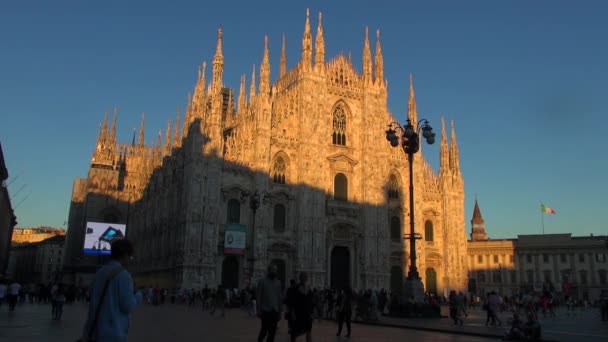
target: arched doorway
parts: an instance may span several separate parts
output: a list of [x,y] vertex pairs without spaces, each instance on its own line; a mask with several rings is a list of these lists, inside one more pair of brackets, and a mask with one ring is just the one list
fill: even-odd
[[393,266],[392,268],[391,266],[390,279],[390,286],[391,292],[396,293],[400,293],[402,292],[403,280],[403,271],[401,267],[397,266]]
[[335,289],[342,289],[350,286],[350,254],[348,248],[343,246],[334,247],[331,253],[331,278],[330,276],[331,283],[331,287]]
[[426,292],[431,293],[437,293],[437,276],[436,271],[432,268],[427,268],[426,271]]
[[272,259],[271,264],[275,265],[277,268],[277,276],[281,283],[282,289],[285,289],[286,273],[286,265],[284,260],[280,259]]
[[222,280],[221,284],[227,288],[238,288],[239,282],[239,262],[235,256],[228,256],[224,258],[222,265]]

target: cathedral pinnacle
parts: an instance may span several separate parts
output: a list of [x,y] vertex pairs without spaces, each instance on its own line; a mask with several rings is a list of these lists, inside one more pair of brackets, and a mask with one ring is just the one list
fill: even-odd
[[269,54],[268,41],[268,37],[266,34],[264,41],[264,51],[263,56],[262,63],[260,67],[260,94],[269,95],[270,93],[270,69]]
[[175,123],[174,136],[173,147],[177,148],[181,146],[181,137],[179,133],[179,123],[181,110],[180,106],[177,107]]
[[411,73],[409,76],[410,85],[409,88],[408,113],[408,119],[410,119],[412,123],[412,125],[416,126],[417,124],[417,109],[415,95],[413,81],[413,77]]
[[101,133],[100,136],[102,141],[107,141],[108,139],[108,115],[107,110],[104,115],[104,118],[101,129]]
[[312,61],[312,37],[311,33],[309,13],[309,9],[307,7],[306,13],[306,17],[305,28],[303,36],[302,45],[302,62],[305,68],[309,69],[311,65]]
[[168,119],[166,132],[165,137],[165,144],[163,154],[166,156],[170,155],[171,153],[172,144],[171,139],[171,119]]
[[384,86],[384,76],[383,59],[380,40],[380,31],[378,28],[377,32],[376,48],[374,65],[375,63],[375,84],[382,87]]
[[203,61],[201,67],[199,67],[198,76],[198,80],[195,88],[194,95],[192,99],[193,105],[192,107],[197,111],[201,111],[204,105],[205,90],[206,84],[206,75],[205,77],[206,69],[206,61]]
[[372,81],[372,68],[371,53],[369,40],[368,27],[366,27],[365,30],[365,37],[363,53],[363,72],[364,80],[369,83],[373,82]]
[[254,63],[252,70],[251,82],[250,89],[250,93],[249,98],[251,103],[256,94],[256,88],[255,84],[256,80],[255,68],[255,64]]
[[238,100],[238,112],[243,113],[245,112],[246,104],[246,76],[244,73],[241,77],[241,81],[240,86]]
[[459,152],[457,143],[456,138],[455,128],[454,124],[454,120],[451,120],[451,132],[450,155],[450,163],[452,170],[457,174],[461,173],[460,172],[459,161]]
[[138,143],[140,147],[143,147],[145,143],[144,137],[145,125],[145,113],[142,112],[142,117],[139,132],[139,139]]
[[322,14],[323,13],[319,12],[319,18],[317,32],[315,47],[315,66],[321,66],[324,64],[325,58],[325,46],[323,34],[322,21]]
[[112,123],[109,139],[112,143],[113,144],[117,143],[116,142],[116,138],[117,120],[117,112],[118,110],[116,106],[114,109],[114,113]]
[[447,135],[445,125],[445,120],[442,116],[441,121],[441,132],[440,155],[440,174],[444,174],[448,171],[450,167],[449,160],[449,156],[447,140]]
[[286,44],[285,35],[283,32],[282,42],[282,46],[280,62],[280,73],[279,77],[283,77],[286,73],[287,68],[286,55]]

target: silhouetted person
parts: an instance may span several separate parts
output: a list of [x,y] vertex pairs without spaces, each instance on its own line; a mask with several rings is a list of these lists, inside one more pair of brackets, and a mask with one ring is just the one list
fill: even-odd
[[277,325],[281,315],[282,298],[282,288],[280,280],[277,277],[277,269],[275,265],[269,265],[267,276],[259,281],[257,289],[257,295],[258,315],[261,319],[261,329],[258,338],[258,342],[262,342],[267,337],[266,342],[273,342],[276,333]]
[[139,291],[135,294],[133,280],[130,274],[125,268],[132,258],[133,246],[129,240],[121,239],[112,243],[111,252],[111,260],[104,266],[97,271],[91,287],[90,300],[87,320],[84,327],[83,336],[89,340],[121,342],[126,341],[129,327],[129,315],[132,311],[142,300],[142,295]]
[[346,323],[347,331],[346,337],[350,337],[351,333],[351,328],[352,306],[352,291],[350,287],[347,287],[341,294],[338,300],[337,316],[338,322],[338,331],[336,336],[340,336],[342,331],[343,324]]

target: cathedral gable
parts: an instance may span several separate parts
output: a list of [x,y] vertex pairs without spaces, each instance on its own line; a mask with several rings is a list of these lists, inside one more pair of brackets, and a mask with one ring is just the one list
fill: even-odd
[[336,170],[341,170],[350,171],[358,162],[350,157],[343,153],[338,153],[327,158],[333,165]]

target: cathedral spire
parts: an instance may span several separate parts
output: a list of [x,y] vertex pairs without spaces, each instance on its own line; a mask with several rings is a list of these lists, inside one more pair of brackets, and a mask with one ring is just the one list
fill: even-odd
[[449,156],[447,139],[447,135],[445,125],[445,121],[443,117],[441,119],[441,132],[440,155],[440,174],[444,174],[448,171],[450,167],[449,160]]
[[163,154],[165,156],[167,156],[171,154],[172,143],[171,140],[171,119],[168,119],[166,132],[165,135],[165,144]]
[[369,83],[371,83],[372,79],[372,67],[371,52],[368,31],[368,27],[366,27],[365,32],[365,39],[363,53],[363,72],[364,80]]
[[256,80],[255,69],[255,65],[254,63],[252,70],[251,82],[250,89],[250,93],[249,98],[251,103],[253,99],[256,95],[256,88],[255,84]]
[[302,62],[305,69],[310,69],[312,61],[312,37],[311,33],[309,13],[309,9],[307,7],[306,13],[306,17],[305,28],[302,41]]
[[319,11],[319,15],[317,31],[315,47],[315,66],[317,69],[317,66],[322,67],[325,61],[325,44],[323,35],[322,20],[322,13]]
[[485,229],[485,222],[482,217],[480,209],[478,204],[477,195],[475,198],[475,204],[473,214],[471,221],[471,239],[475,241],[483,240],[487,240],[487,235]]
[[412,125],[416,126],[418,118],[417,117],[417,111],[415,95],[413,82],[413,78],[412,74],[410,74],[409,79],[410,83],[409,90],[408,111],[408,118],[411,121]]
[[143,147],[145,143],[144,137],[145,125],[145,113],[142,112],[142,117],[139,132],[139,139],[138,143],[140,147]]
[[267,34],[264,39],[264,51],[263,56],[262,63],[260,67],[260,84],[259,86],[260,90],[260,94],[269,95],[270,93],[270,66],[269,57],[268,38]]
[[222,86],[222,79],[224,62],[224,58],[222,52],[222,29],[218,27],[218,36],[217,41],[216,52],[213,61],[213,71],[212,88],[215,93],[220,93]]
[[244,113],[246,106],[246,92],[245,87],[246,89],[246,76],[244,73],[241,77],[241,81],[240,86],[238,100],[238,112],[243,113]]
[[380,40],[380,31],[378,28],[377,33],[375,56],[374,65],[375,63],[375,84],[384,87],[384,74],[383,59]]
[[176,148],[181,146],[181,137],[179,133],[179,125],[180,115],[181,109],[179,105],[177,108],[175,122],[175,126],[173,142],[173,146],[176,147]]
[[451,120],[451,130],[450,155],[450,165],[452,170],[455,174],[459,174],[460,172],[459,159],[459,151],[456,139],[454,120]]
[[114,113],[112,123],[109,139],[112,143],[112,144],[116,143],[116,138],[117,120],[117,107],[114,108]]
[[286,47],[285,34],[283,33],[282,41],[282,45],[280,63],[280,73],[279,78],[283,77],[286,73],[287,68],[286,55]]

